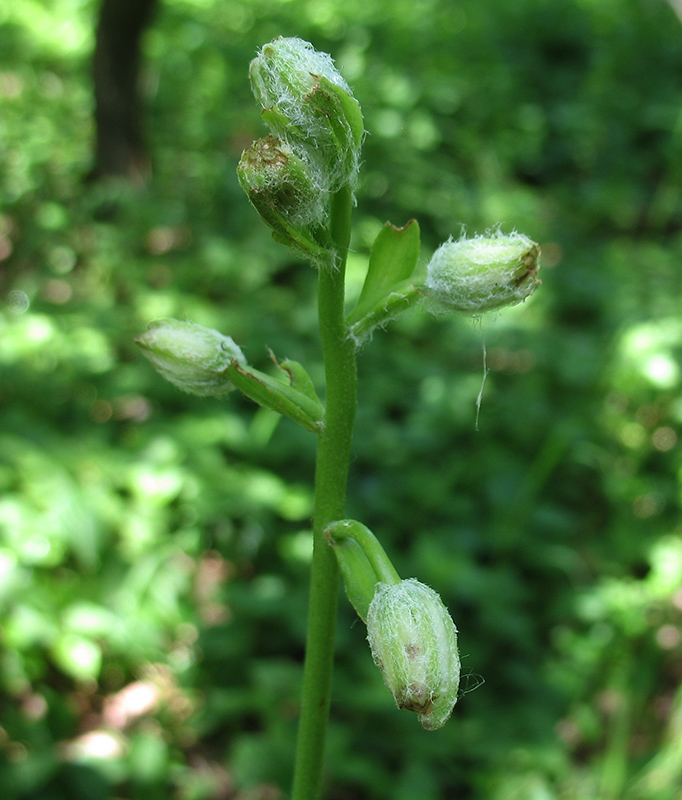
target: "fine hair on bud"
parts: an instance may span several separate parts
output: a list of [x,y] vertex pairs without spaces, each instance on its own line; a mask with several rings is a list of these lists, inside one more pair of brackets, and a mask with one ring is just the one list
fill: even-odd
[[457,643],[457,630],[446,608],[434,590],[414,579],[406,579],[396,584],[378,583],[367,613],[368,638],[373,657],[399,708],[417,712],[423,727],[431,731],[442,727],[450,716],[457,700],[460,675],[460,662]]
[[427,300],[434,310],[447,310],[475,314],[518,304],[531,295],[540,283],[538,277],[540,246],[523,234],[514,231],[508,235],[496,230],[471,238],[450,239],[437,249],[427,267],[424,288]]
[[300,97],[312,89],[315,83],[315,76],[323,77],[351,94],[350,88],[335,66],[332,57],[328,54],[315,50],[312,44],[296,37],[279,37],[263,46],[251,64],[250,77],[254,92],[264,109],[277,105],[282,112],[295,123],[305,122],[300,109]]

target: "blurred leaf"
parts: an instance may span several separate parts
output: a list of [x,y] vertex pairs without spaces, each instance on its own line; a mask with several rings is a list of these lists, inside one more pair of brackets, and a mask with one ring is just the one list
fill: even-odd
[[65,632],[58,637],[53,646],[52,651],[56,664],[68,675],[77,680],[97,679],[103,662],[101,649],[97,643],[91,639],[71,632]]

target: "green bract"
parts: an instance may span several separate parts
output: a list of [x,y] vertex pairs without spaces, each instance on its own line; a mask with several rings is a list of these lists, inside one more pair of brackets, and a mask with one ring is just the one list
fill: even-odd
[[450,240],[439,247],[428,264],[424,288],[427,298],[438,308],[476,314],[520,303],[531,295],[540,282],[537,277],[540,246],[521,233],[504,234],[498,232],[469,239]]
[[450,716],[457,700],[460,674],[460,662],[457,644],[457,629],[436,591],[414,579],[408,579],[396,584],[379,583],[369,608],[367,619],[368,638],[374,660],[382,672],[385,682],[392,693],[399,708],[414,711],[420,715],[420,722],[425,729],[434,730],[442,727]]
[[420,230],[417,221],[412,219],[401,229],[387,222],[377,236],[371,251],[366,278],[356,307],[347,317],[351,336],[357,345],[361,345],[376,327],[383,325],[416,302],[419,297],[419,287],[414,275],[418,263],[420,239]]

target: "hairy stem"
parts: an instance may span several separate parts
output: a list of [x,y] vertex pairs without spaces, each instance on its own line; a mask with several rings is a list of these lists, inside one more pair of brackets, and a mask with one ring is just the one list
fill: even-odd
[[292,800],[316,800],[320,797],[332,678],[339,581],[339,572],[335,556],[323,534],[330,521],[343,518],[351,441],[356,405],[356,361],[354,345],[348,334],[344,313],[345,264],[350,231],[351,192],[343,188],[332,197],[330,229],[335,248],[333,263],[319,268],[318,311],[326,380],[326,409],[323,428],[318,438],[313,526],[314,545],[311,573],[308,626],[301,709],[292,795]]

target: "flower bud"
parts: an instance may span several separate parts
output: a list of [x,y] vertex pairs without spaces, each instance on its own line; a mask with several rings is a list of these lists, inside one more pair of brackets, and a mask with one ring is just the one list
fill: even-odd
[[227,371],[233,361],[242,364],[246,363],[243,353],[233,340],[213,329],[206,328],[192,322],[169,319],[150,323],[147,331],[135,340],[154,367],[162,376],[185,392],[202,396],[216,396],[224,394],[234,388],[227,376]]
[[378,583],[367,616],[368,637],[374,661],[383,673],[385,683],[392,693],[398,706],[418,713],[423,727],[431,731],[442,727],[451,714],[457,699],[460,673],[460,663],[457,644],[457,630],[448,612],[437,593],[413,578],[396,584]]
[[279,37],[263,47],[251,63],[249,72],[254,95],[262,107],[264,119],[276,136],[284,140],[307,161],[316,163],[330,191],[335,191],[345,184],[354,185],[357,179],[360,149],[364,133],[364,126],[359,105],[329,55],[315,51],[312,45],[298,38]]
[[504,234],[498,231],[493,233],[469,239],[449,240],[438,248],[427,267],[427,274],[424,286],[427,296],[437,307],[474,314],[517,304],[531,295],[540,282],[537,276],[540,247],[522,233]]
[[256,141],[243,153],[237,169],[238,177],[243,188],[258,211],[272,227],[281,224],[282,217],[293,224],[302,225],[318,222],[322,219],[324,207],[324,195],[308,165],[295,154],[287,144],[272,136]]
[[316,175],[309,165],[295,154],[289,145],[273,136],[269,136],[254,142],[243,154],[237,168],[240,184],[263,219],[273,230],[273,236],[279,241],[302,252],[315,261],[325,249],[318,239],[325,237],[320,226],[325,216],[328,193],[321,187]]

